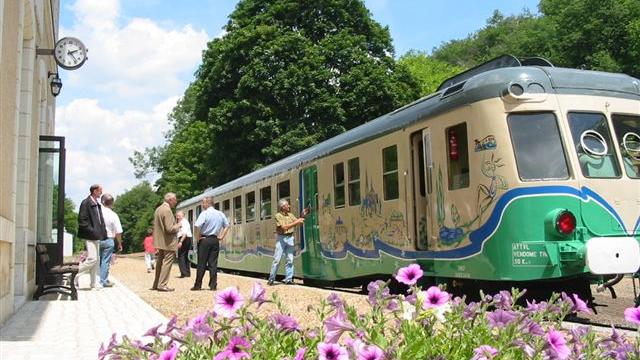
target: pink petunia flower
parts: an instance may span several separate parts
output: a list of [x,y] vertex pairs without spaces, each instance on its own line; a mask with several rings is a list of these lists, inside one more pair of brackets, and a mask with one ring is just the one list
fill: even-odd
[[250,298],[250,302],[253,303],[257,303],[259,308],[264,302],[266,302],[267,301],[265,297],[266,290],[265,289],[261,284],[256,282],[253,286],[251,291]]
[[348,331],[354,331],[355,329],[354,325],[346,319],[346,315],[343,309],[338,308],[335,315],[325,320],[324,324],[325,332],[325,341],[329,343],[334,343],[338,341],[343,332]]
[[294,360],[304,360],[304,356],[306,352],[307,348],[305,347],[301,347],[296,353]]
[[159,355],[157,359],[160,360],[175,360],[177,356],[178,348],[177,344],[173,343],[169,349],[165,351],[164,351]]
[[252,356],[244,350],[251,348],[251,344],[245,339],[240,337],[234,336],[230,341],[226,348],[215,356],[213,360],[226,360],[224,359],[233,360],[240,360],[244,358],[249,358]]
[[488,345],[481,345],[481,346],[475,349],[474,350],[474,355],[471,360],[488,360],[492,359],[498,354],[498,350]]
[[215,295],[214,305],[214,309],[216,313],[220,314],[224,317],[228,318],[234,316],[237,310],[241,308],[244,303],[244,299],[237,289],[233,287],[228,287]]
[[506,326],[515,320],[516,316],[513,312],[500,309],[487,313],[487,318],[491,327],[502,328]]
[[410,266],[399,269],[395,279],[400,282],[410,286],[416,284],[417,280],[421,278],[424,274],[422,270],[419,265],[415,264],[408,265]]
[[423,308],[427,309],[440,307],[448,302],[451,296],[445,291],[440,290],[437,286],[431,286],[426,292],[424,291],[421,292],[421,295],[423,295]]
[[319,360],[347,360],[349,359],[347,351],[341,346],[337,344],[330,343],[326,343],[321,342],[317,346],[319,356]]
[[587,306],[586,302],[581,299],[580,298],[577,294],[573,294],[574,306],[571,310],[577,312],[591,313],[591,309]]
[[380,360],[384,359],[384,352],[378,346],[374,345],[367,345],[361,347],[357,352],[357,360]]
[[201,341],[209,338],[213,334],[213,330],[210,326],[208,322],[208,314],[205,313],[197,316],[189,321],[186,326],[185,330],[190,331],[196,341]]
[[299,325],[295,318],[282,314],[275,314],[271,316],[271,319],[275,325],[275,329],[281,330],[285,332],[290,332],[299,331],[300,329]]
[[566,341],[563,334],[561,332],[551,329],[546,335],[546,341],[547,343],[545,347],[548,355],[551,359],[558,359],[563,360],[568,358],[570,354],[570,349],[566,345]]
[[640,306],[636,307],[632,307],[625,309],[624,313],[625,317],[626,320],[632,323],[640,325]]

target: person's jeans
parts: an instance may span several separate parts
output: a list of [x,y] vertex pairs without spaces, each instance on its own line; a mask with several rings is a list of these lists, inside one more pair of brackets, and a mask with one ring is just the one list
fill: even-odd
[[149,271],[154,268],[154,253],[151,253],[145,252],[145,261],[148,272]]
[[295,248],[293,244],[293,235],[277,235],[277,237],[274,255],[274,260],[273,260],[269,278],[270,281],[274,281],[276,276],[280,261],[284,252],[286,256],[285,273],[285,282],[292,281],[294,272],[294,263],[293,265]]
[[109,274],[110,264],[115,247],[114,238],[109,238],[100,241],[100,282],[103,286],[107,282]]

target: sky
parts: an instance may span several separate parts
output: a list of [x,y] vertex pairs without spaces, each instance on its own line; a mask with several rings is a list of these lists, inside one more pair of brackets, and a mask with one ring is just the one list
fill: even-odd
[[[128,159],[134,151],[165,144],[164,133],[169,130],[167,116],[194,77],[207,42],[223,34],[223,27],[238,1],[225,0],[60,0],[60,37],[71,36],[79,38],[88,49],[88,60],[81,68],[71,71],[58,69],[64,86],[57,98],[56,119],[56,135],[66,137],[67,155],[66,194],[77,206],[87,194],[90,184],[101,183],[104,191],[117,196],[141,182],[133,176],[133,167]],[[397,57],[411,50],[429,51],[450,40],[463,38],[483,27],[496,9],[506,15],[520,14],[525,8],[536,13],[538,0],[456,0],[444,1],[422,0],[364,0],[375,21],[389,27]]]

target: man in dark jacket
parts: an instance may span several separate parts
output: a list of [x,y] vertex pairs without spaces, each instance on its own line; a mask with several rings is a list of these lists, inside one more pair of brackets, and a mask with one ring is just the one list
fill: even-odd
[[85,241],[87,253],[87,257],[85,261],[80,264],[77,279],[79,275],[86,273],[90,273],[90,285],[92,289],[98,289],[102,287],[99,281],[99,274],[100,266],[99,251],[100,241],[108,238],[101,206],[99,200],[102,193],[102,186],[95,184],[90,186],[90,195],[85,199],[81,203],[78,216],[78,238]]

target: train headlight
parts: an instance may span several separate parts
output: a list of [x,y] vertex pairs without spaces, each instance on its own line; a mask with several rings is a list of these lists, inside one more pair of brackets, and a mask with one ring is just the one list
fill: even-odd
[[568,210],[564,210],[559,213],[556,218],[555,225],[556,230],[561,234],[566,236],[570,235],[575,231],[576,227],[576,219],[574,215]]

